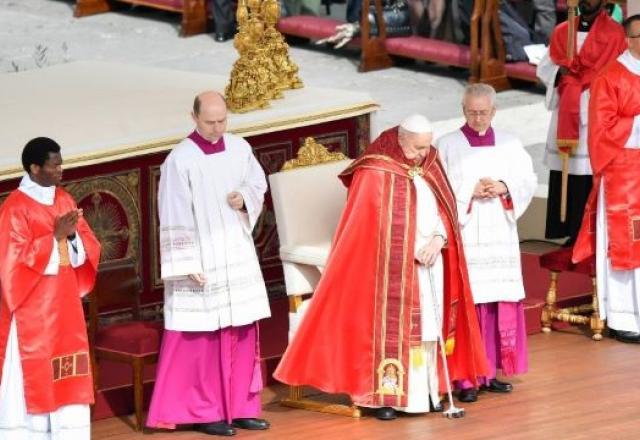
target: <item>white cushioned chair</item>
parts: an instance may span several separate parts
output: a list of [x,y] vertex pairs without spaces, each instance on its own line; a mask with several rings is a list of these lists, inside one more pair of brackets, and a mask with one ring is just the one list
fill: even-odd
[[[346,189],[337,176],[350,164],[351,160],[339,160],[331,162],[299,167],[276,173],[269,176],[271,191],[280,243],[280,256],[282,261],[287,295],[291,297],[292,303],[298,302],[296,309],[291,311],[295,316],[301,304],[301,299],[294,298],[313,292],[328,257],[332,239],[346,200]],[[297,326],[297,319],[293,315],[290,324],[290,339]]]
[[[290,304],[290,316],[289,339],[291,339],[303,315],[309,300],[302,301],[302,296],[313,292],[318,282],[329,255],[332,240],[346,201],[347,190],[337,176],[353,161],[340,153],[329,153],[323,145],[318,144],[311,138],[307,138],[303,147],[299,150],[298,158],[287,162],[282,171],[269,175],[270,186],[280,244],[280,256],[283,266],[286,290]],[[290,387],[290,399],[284,399],[283,404],[294,407],[359,417],[359,409],[343,405],[329,405],[303,398],[301,387]]]

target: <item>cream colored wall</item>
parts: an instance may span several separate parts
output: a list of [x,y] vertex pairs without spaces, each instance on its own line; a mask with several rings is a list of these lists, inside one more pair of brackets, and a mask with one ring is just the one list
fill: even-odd
[[528,209],[518,221],[518,230],[520,240],[525,240],[538,239],[543,240],[545,231],[546,208],[547,198],[546,197],[534,197]]
[[[545,240],[546,209],[548,188],[547,185],[539,185],[529,207],[518,221],[518,231],[520,240]],[[564,240],[550,240],[560,242]]]

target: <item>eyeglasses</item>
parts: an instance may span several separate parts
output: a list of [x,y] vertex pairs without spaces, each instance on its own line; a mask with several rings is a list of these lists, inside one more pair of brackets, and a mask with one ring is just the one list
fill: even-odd
[[469,116],[472,117],[480,116],[481,117],[485,117],[489,116],[492,112],[492,110],[470,110],[464,109],[464,113]]
[[632,39],[639,38],[640,38],[640,33],[639,35],[632,36],[628,36],[626,37]]

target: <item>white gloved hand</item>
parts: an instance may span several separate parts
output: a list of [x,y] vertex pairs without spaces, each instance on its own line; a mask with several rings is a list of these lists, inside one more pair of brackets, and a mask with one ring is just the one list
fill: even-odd
[[349,23],[338,25],[335,30],[335,34],[327,38],[321,39],[316,42],[317,45],[321,45],[327,43],[335,44],[333,49],[338,49],[346,45],[352,38],[358,34],[360,30],[360,26],[358,22]]

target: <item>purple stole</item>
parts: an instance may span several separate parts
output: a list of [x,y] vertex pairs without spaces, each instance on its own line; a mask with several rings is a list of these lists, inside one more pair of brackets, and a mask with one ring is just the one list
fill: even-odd
[[224,136],[221,137],[214,143],[206,139],[202,136],[195,130],[187,137],[191,140],[200,148],[205,155],[208,155],[218,153],[225,151]]

